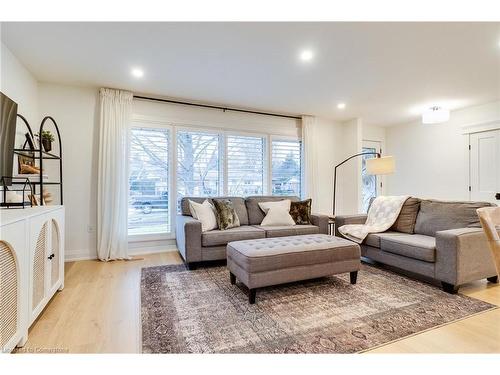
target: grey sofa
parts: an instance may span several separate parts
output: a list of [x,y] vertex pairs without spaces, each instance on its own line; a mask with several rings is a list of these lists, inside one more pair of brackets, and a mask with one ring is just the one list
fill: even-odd
[[312,225],[300,225],[284,227],[265,227],[259,226],[265,216],[258,204],[259,202],[274,201],[289,199],[293,201],[298,201],[299,197],[291,196],[254,196],[246,198],[236,197],[220,197],[231,200],[242,226],[225,230],[214,230],[202,232],[200,222],[192,217],[189,208],[188,199],[199,203],[212,198],[189,197],[181,198],[181,214],[176,217],[176,239],[178,249],[189,270],[195,268],[199,262],[226,259],[226,246],[228,242],[241,240],[309,234],[328,233],[328,215],[312,215],[311,219]]
[[[492,282],[498,282],[496,271],[488,246],[486,237],[480,226],[476,208],[492,205],[485,202],[456,202],[432,200],[420,200],[420,207],[417,215],[413,234],[403,233],[391,230],[386,232],[368,235],[361,245],[361,256],[392,266],[441,281],[444,290],[449,293],[456,293],[461,285],[475,280],[486,279]],[[336,236],[342,236],[338,231],[339,227],[345,224],[364,224],[367,214],[354,215],[340,216],[335,217]]]

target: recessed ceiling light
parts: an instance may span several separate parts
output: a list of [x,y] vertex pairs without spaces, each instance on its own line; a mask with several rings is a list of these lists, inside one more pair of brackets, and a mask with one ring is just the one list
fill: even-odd
[[300,59],[303,61],[311,61],[313,59],[314,55],[313,51],[311,50],[303,50],[300,54]]
[[133,68],[131,71],[131,73],[134,77],[139,78],[143,77],[144,73],[142,69],[137,68]]
[[338,109],[345,109],[346,105],[345,103],[341,102],[342,103],[338,103],[337,106]]

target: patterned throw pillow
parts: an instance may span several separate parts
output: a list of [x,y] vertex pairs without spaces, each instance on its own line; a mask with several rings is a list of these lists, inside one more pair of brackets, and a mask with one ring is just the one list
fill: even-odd
[[303,201],[291,202],[290,210],[290,214],[297,225],[311,225],[311,211],[312,199],[308,199]]
[[217,223],[220,230],[225,230],[231,228],[240,226],[240,222],[237,214],[231,201],[227,199],[213,199],[212,201],[217,213]]

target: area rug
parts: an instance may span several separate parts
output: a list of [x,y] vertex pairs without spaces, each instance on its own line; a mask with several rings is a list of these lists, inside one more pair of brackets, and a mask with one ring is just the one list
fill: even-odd
[[201,268],[190,272],[182,265],[171,265],[143,268],[141,281],[142,325],[142,348],[144,353],[353,353],[363,351],[447,323],[490,309],[496,306],[462,295],[450,295],[438,288],[370,265],[363,264],[356,285],[350,285],[348,274],[260,289],[257,293],[257,303],[253,305],[248,304],[248,290],[239,282],[235,285],[230,284],[228,271],[224,266]]

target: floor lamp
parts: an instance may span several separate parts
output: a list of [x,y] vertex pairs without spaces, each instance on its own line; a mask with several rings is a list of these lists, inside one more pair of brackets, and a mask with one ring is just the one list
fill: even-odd
[[366,152],[353,155],[344,160],[340,163],[335,166],[334,170],[333,193],[333,211],[332,209],[333,218],[335,218],[336,196],[337,169],[337,168],[344,164],[348,161],[356,157],[367,155],[376,155],[376,158],[367,159],[366,162],[367,173],[371,175],[380,175],[391,174],[394,172],[395,166],[394,158],[390,156],[381,157],[381,154],[377,152]]

